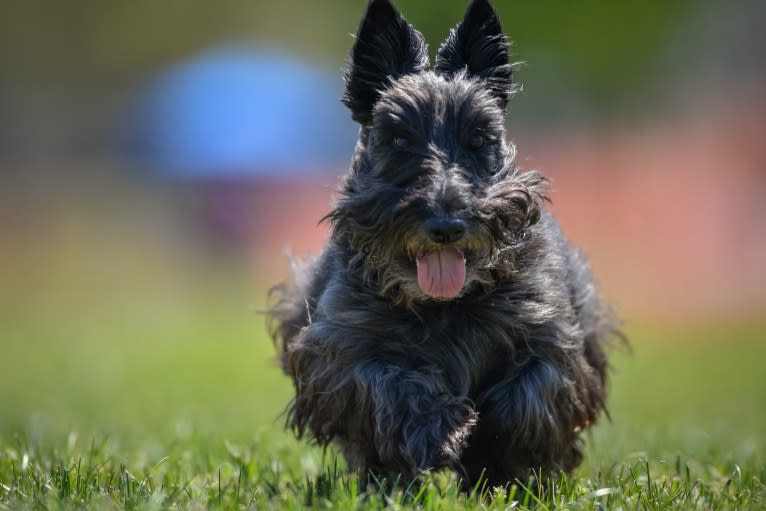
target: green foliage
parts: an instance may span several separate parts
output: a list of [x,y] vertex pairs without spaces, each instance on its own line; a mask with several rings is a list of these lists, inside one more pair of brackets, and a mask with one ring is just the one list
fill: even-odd
[[[366,3],[361,0],[328,0],[310,3],[303,0],[209,2],[202,0],[175,1],[95,2],[88,0],[74,0],[64,3],[48,3],[44,9],[36,2],[17,2],[0,6],[0,56],[9,75],[17,79],[57,76],[57,83],[86,80],[114,84],[129,82],[153,70],[214,45],[235,40],[253,40],[268,46],[283,47],[308,60],[316,59],[337,68],[353,43],[348,34],[355,31]],[[563,79],[569,89],[593,100],[608,98],[622,101],[654,79],[652,64],[696,7],[687,0],[669,2],[650,0],[641,3],[595,1],[511,2],[495,0],[507,31],[516,43],[517,58],[531,63],[522,73],[522,79],[533,91],[540,80]],[[468,0],[445,0],[438,3],[410,0],[395,2],[405,14],[426,36],[434,53],[449,31],[463,16]]]

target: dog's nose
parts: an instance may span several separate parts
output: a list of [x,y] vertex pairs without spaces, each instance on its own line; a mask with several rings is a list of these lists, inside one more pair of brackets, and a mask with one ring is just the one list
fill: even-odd
[[464,236],[466,229],[466,225],[464,221],[459,219],[438,217],[429,219],[426,223],[426,230],[430,239],[437,243],[453,243],[459,240]]

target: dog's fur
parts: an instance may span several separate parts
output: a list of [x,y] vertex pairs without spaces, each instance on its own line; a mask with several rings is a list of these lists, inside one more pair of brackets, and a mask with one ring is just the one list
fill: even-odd
[[[288,411],[288,423],[300,436],[307,432],[321,445],[337,442],[352,468],[384,476],[413,478],[424,470],[451,467],[470,485],[482,476],[491,484],[505,484],[534,470],[549,475],[570,471],[582,461],[580,432],[604,411],[607,362],[602,345],[614,332],[609,315],[598,299],[586,261],[563,237],[554,219],[544,208],[547,180],[536,172],[522,172],[514,163],[515,148],[505,140],[505,107],[514,90],[508,42],[489,0],[476,0],[439,50],[434,70],[430,69],[426,42],[388,0],[372,0],[361,24],[351,56],[343,101],[361,128],[350,172],[343,178],[339,201],[328,216],[333,230],[324,251],[290,282],[276,287],[277,302],[271,311],[274,337],[282,343],[281,363],[294,383],[296,396]],[[418,255],[441,249],[424,226],[433,217],[463,221],[465,236],[449,244],[465,255],[466,280],[458,295],[449,299],[429,297],[418,284],[416,264]]]

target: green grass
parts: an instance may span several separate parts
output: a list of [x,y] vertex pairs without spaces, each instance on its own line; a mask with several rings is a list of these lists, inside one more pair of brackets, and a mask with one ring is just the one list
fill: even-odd
[[507,492],[491,489],[491,495],[461,495],[447,473],[429,476],[422,487],[387,490],[361,483],[354,475],[344,471],[333,450],[324,453],[283,433],[279,413],[289,397],[289,384],[271,364],[271,346],[244,307],[240,319],[233,313],[216,318],[214,313],[178,320],[180,324],[148,327],[132,341],[117,339],[118,348],[100,343],[96,332],[76,347],[48,345],[49,355],[43,358],[39,345],[14,343],[11,356],[3,359],[2,401],[3,407],[0,441],[0,508],[210,508],[233,509],[351,508],[496,509],[519,508],[740,509],[766,506],[764,435],[766,393],[759,367],[766,353],[762,344],[745,330],[723,346],[721,332],[634,331],[634,354],[616,353],[614,364],[611,422],[606,421],[594,430],[584,466],[570,478],[558,481],[539,493],[518,486]]
[[109,253],[79,243],[70,246],[58,240],[55,253],[36,247],[16,258],[0,259],[0,436],[0,509],[154,509],[177,508],[202,509],[390,508],[399,509],[757,509],[766,507],[766,378],[762,375],[766,351],[763,321],[690,326],[627,325],[634,353],[617,350],[613,357],[611,422],[604,420],[592,432],[584,465],[572,475],[532,491],[522,486],[469,495],[460,494],[449,473],[430,474],[419,487],[393,489],[360,482],[331,448],[325,453],[283,431],[281,414],[292,388],[275,367],[271,343],[265,337],[262,318],[252,315],[251,306],[263,304],[264,286],[255,284],[259,279],[235,265],[178,259],[125,242],[114,245]]

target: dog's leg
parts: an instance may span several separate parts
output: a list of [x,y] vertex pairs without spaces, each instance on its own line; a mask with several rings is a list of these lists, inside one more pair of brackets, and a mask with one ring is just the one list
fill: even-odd
[[518,478],[525,479],[531,474],[530,469],[548,475],[555,475],[560,471],[569,472],[581,462],[579,431],[593,421],[601,406],[601,401],[593,398],[601,395],[601,379],[579,356],[569,360],[563,356],[556,365],[552,360],[532,358],[482,393],[477,402],[480,418],[479,425],[470,438],[462,460],[473,485],[481,474],[489,485],[504,484]]
[[469,399],[452,395],[442,373],[421,368],[415,370],[379,354],[371,361],[369,349],[356,351],[351,344],[338,351],[337,345],[314,338],[310,332],[323,330],[321,323],[315,323],[303,331],[297,340],[289,346],[286,355],[286,367],[295,382],[296,396],[290,411],[289,422],[300,435],[308,430],[321,445],[337,439],[351,467],[390,477],[400,476],[409,481],[424,470],[449,466],[460,471],[459,460],[464,443],[476,422],[476,414]]
[[394,365],[376,365],[363,383],[372,407],[372,417],[374,424],[374,442],[383,472],[387,475],[400,474],[406,478],[414,477],[424,470],[446,467],[462,472],[462,467],[459,461],[466,440],[476,422],[476,414],[470,401],[464,397],[456,397],[450,393],[442,374],[425,369],[407,370]]

